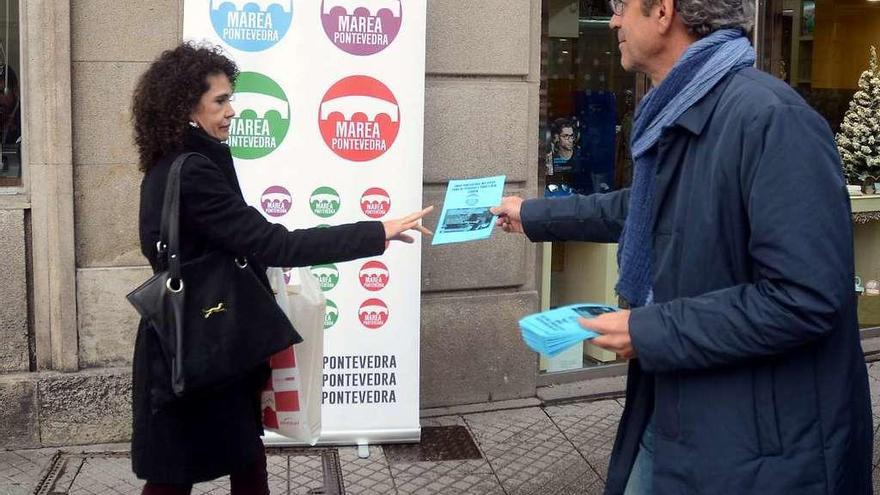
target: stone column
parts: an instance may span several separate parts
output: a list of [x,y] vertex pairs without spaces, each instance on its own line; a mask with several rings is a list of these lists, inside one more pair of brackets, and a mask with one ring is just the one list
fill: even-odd
[[[425,119],[424,203],[441,206],[448,179],[507,175],[506,193],[532,197],[537,194],[538,112],[541,1],[492,0],[465,3],[457,0],[429,0],[428,6],[426,106]],[[524,238],[497,231],[489,241],[424,248],[422,289],[421,404],[425,408],[534,397],[538,358],[522,344],[517,324],[519,317],[538,309],[535,247]],[[434,227],[440,209],[424,223]]]
[[70,43],[70,2],[58,0],[33,0],[21,3],[23,61],[24,156],[31,203],[33,274],[35,351],[37,368],[74,371],[78,368],[76,316],[71,124]]

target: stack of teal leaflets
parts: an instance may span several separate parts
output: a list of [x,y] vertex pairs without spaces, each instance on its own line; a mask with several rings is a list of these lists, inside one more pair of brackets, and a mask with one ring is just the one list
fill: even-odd
[[598,304],[581,303],[560,307],[543,312],[527,316],[520,320],[519,324],[524,342],[534,351],[552,357],[579,342],[597,337],[597,333],[583,328],[578,322],[579,318],[591,318],[605,313],[617,311],[617,308]]

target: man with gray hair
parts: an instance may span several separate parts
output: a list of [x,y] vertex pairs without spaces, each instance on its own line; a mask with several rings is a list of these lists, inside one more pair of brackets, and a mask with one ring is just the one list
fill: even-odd
[[648,74],[654,86],[637,109],[631,140],[635,176],[631,188],[604,194],[528,200],[507,196],[494,211],[505,231],[524,233],[533,241],[618,242],[620,311],[581,322],[599,334],[592,342],[630,360],[626,402],[609,468],[605,494],[870,494],[872,490],[872,414],[855,308],[851,212],[833,136],[826,122],[783,82],[754,69],[755,54],[747,37],[755,15],[754,0],[612,0],[611,28],[617,33],[623,68]]

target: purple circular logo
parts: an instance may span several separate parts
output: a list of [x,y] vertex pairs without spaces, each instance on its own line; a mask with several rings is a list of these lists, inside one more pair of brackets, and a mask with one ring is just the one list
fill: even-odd
[[322,0],[322,24],[328,37],[337,47],[350,54],[360,56],[373,55],[383,50],[393,42],[400,30],[402,19],[402,11],[401,0]]
[[273,217],[281,217],[289,212],[292,204],[292,197],[288,190],[281,186],[271,186],[264,191],[260,199],[261,206],[265,213]]

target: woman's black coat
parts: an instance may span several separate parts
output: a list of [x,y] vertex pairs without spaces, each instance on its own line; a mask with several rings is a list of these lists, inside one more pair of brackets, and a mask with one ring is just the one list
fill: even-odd
[[[156,483],[195,483],[219,477],[254,463],[262,452],[261,433],[260,390],[268,376],[268,366],[261,367],[222,388],[182,399],[174,398],[170,385],[170,373],[161,355],[153,328],[141,320],[136,341],[133,366],[133,426],[132,455],[133,471],[141,478]],[[184,164],[181,176],[181,255],[183,261],[195,258],[211,250],[221,249],[268,266],[304,266],[344,261],[381,254],[385,247],[385,233],[381,222],[364,222],[328,228],[304,229],[290,232],[282,226],[268,222],[258,211],[244,203],[229,149],[200,130],[194,129],[188,133],[183,150],[201,153],[210,160],[192,157]],[[141,249],[155,271],[158,267],[156,248],[166,181],[170,165],[181,151],[167,155],[147,171],[142,182],[139,225]]]

